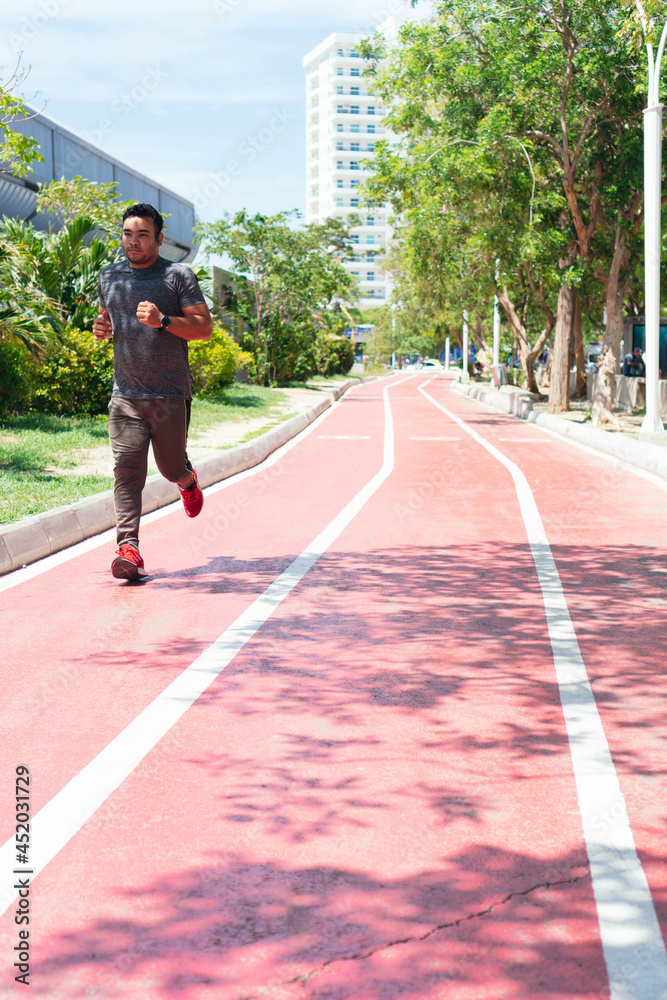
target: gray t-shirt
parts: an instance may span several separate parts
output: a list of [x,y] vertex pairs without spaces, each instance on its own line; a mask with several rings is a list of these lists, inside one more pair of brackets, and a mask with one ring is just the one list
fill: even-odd
[[148,268],[133,268],[126,259],[102,269],[98,285],[100,304],[108,310],[114,336],[114,373],[113,396],[132,398],[191,398],[191,387],[187,342],[171,333],[150,328],[136,319],[136,310],[141,301],[153,302],[163,315],[183,317],[183,308],[205,302],[197,278],[186,265],[159,259]]

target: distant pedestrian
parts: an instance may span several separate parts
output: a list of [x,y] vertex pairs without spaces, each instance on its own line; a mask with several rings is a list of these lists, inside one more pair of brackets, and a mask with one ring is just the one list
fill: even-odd
[[123,215],[122,247],[127,259],[104,268],[99,279],[99,314],[92,325],[96,341],[114,337],[114,377],[112,397],[109,404],[109,431],[114,463],[117,549],[111,567],[114,578],[133,580],[146,575],[139,549],[139,530],[143,488],[146,481],[149,441],[161,475],[178,485],[186,514],[195,518],[202,510],[203,496],[185,449],[191,409],[191,388],[187,341],[211,339],[212,326],[210,314],[196,276],[187,265],[172,263],[158,255],[163,241],[163,218],[151,204],[137,204],[128,208]]
[[625,355],[623,365],[623,375],[631,377],[641,377],[644,373],[644,366],[642,356],[642,352],[640,348],[636,347],[632,352]]

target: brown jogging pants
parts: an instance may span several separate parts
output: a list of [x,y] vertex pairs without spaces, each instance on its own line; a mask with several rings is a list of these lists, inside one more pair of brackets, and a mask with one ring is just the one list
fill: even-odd
[[138,548],[138,538],[142,501],[142,493],[146,480],[149,442],[152,442],[154,458],[160,472],[168,481],[177,482],[190,467],[186,450],[187,433],[190,419],[191,401],[184,399],[157,398],[143,399],[112,397],[109,404],[109,433],[114,462],[114,501],[116,516],[116,536],[118,544],[128,543]]

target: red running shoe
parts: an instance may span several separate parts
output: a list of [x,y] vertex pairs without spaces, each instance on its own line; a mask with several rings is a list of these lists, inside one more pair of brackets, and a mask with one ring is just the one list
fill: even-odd
[[112,577],[120,579],[134,580],[147,575],[144,566],[144,562],[137,549],[128,544],[121,544],[111,565]]
[[193,481],[192,485],[186,490],[179,489],[186,515],[192,518],[197,516],[201,511],[203,506],[204,500],[203,494],[198,485],[196,473],[192,468]]

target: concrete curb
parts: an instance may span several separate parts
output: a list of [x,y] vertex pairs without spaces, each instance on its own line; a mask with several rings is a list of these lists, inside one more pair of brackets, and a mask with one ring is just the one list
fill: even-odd
[[563,419],[554,415],[534,411],[531,400],[519,390],[492,394],[478,387],[454,382],[453,387],[458,391],[474,398],[493,408],[530,422],[655,475],[667,479],[667,450],[664,446],[640,441]]
[[[109,490],[61,507],[0,527],[0,576],[113,527],[115,523],[113,491]],[[363,382],[376,380],[374,375],[366,378],[346,381],[329,392],[312,407],[249,442],[221,452],[197,463],[197,475],[203,488],[260,464],[272,453],[303,430],[328,408],[348,389]],[[178,488],[155,473],[147,479],[142,498],[142,515],[176,501],[179,497]]]

